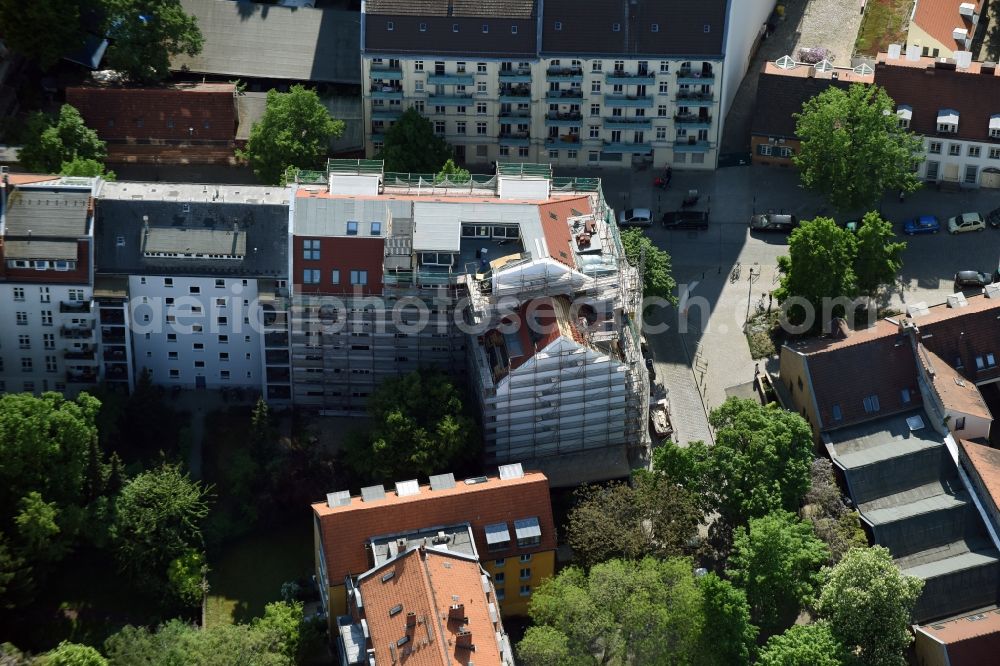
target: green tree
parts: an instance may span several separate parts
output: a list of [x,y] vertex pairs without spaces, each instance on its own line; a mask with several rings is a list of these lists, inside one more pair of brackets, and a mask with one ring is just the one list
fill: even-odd
[[684,448],[671,443],[661,446],[654,454],[654,467],[700,498],[706,511],[716,510],[732,526],[744,525],[750,518],[763,516],[776,510],[794,511],[809,487],[813,440],[808,423],[797,414],[764,406],[754,401],[731,398],[711,412],[709,421],[716,432],[716,444],[710,448],[697,441]]
[[55,503],[45,502],[37,491],[31,491],[20,500],[20,512],[13,518],[20,540],[26,552],[32,560],[57,560],[63,553],[66,545],[55,541],[60,529],[56,522],[58,511]]
[[796,325],[812,324],[813,328],[826,323],[820,319],[828,314],[832,316],[842,316],[844,309],[842,304],[832,304],[824,311],[825,299],[853,298],[857,292],[857,280],[854,268],[857,255],[857,241],[855,235],[838,225],[830,218],[818,217],[813,220],[804,222],[793,231],[789,239],[789,256],[778,256],[778,267],[782,275],[780,285],[774,292],[775,298],[783,304],[792,297],[803,299],[811,305],[814,314],[811,323],[804,305],[794,303],[787,308],[786,315],[789,321]]
[[893,283],[902,265],[902,254],[906,247],[906,242],[896,242],[892,223],[883,219],[877,212],[871,211],[864,216],[863,223],[857,233],[857,252],[854,269],[858,291],[872,299],[881,286]]
[[78,157],[70,161],[63,162],[58,173],[63,176],[100,177],[107,181],[112,181],[116,180],[116,175],[114,171],[106,171],[103,163],[97,160]]
[[844,647],[833,634],[828,622],[820,621],[812,624],[792,626],[783,633],[771,637],[761,651],[757,662],[758,666],[840,666],[850,663],[850,657]]
[[255,630],[268,636],[274,645],[279,646],[279,651],[293,663],[299,651],[301,638],[303,618],[303,606],[301,602],[275,602],[266,604],[264,616],[255,620],[252,625]]
[[643,268],[642,274],[644,297],[651,298],[661,298],[673,304],[677,304],[677,298],[674,293],[677,286],[672,274],[672,265],[670,255],[665,251],[659,248],[640,229],[629,229],[621,231],[621,239],[626,258],[629,264],[638,269],[642,261]]
[[832,633],[866,666],[903,666],[907,662],[903,654],[913,639],[908,627],[912,622],[912,610],[925,584],[921,579],[903,574],[895,564],[888,549],[881,546],[869,548],[854,548],[830,571],[820,595],[817,609],[821,616],[830,622]]
[[179,466],[164,463],[159,467],[140,474],[125,484],[117,501],[117,512],[114,535],[118,559],[121,567],[139,583],[153,590],[161,589],[167,582],[168,569],[172,561],[187,554],[192,550],[200,551],[203,546],[201,523],[208,513],[208,497],[210,490],[180,471]]
[[445,141],[435,134],[432,123],[411,107],[402,113],[398,120],[386,131],[384,138],[384,147],[379,157],[384,160],[385,171],[396,172],[430,174],[437,174],[452,156],[452,151]]
[[58,117],[54,121],[42,112],[37,112],[31,115],[26,122],[24,141],[19,153],[19,160],[26,170],[35,172],[54,173],[61,171],[63,165],[80,160],[90,160],[102,163],[106,156],[106,145],[98,136],[96,132],[86,126],[77,109],[65,103],[60,109]]
[[652,555],[663,557],[682,554],[688,543],[697,533],[697,527],[703,515],[690,493],[657,474],[638,474],[632,486],[620,483],[584,486],[575,492],[576,504],[569,513],[566,535],[577,562],[587,567],[615,557],[633,560]]
[[739,527],[735,530],[733,552],[730,558],[728,573],[735,583],[746,591],[753,619],[765,632],[773,633],[791,625],[803,605],[812,599],[818,587],[820,567],[828,560],[829,552],[824,543],[815,536],[809,523],[803,522],[790,512],[777,511],[763,517],[750,520],[748,528]]
[[478,451],[477,437],[473,420],[464,411],[462,398],[457,389],[443,373],[433,370],[421,370],[383,381],[369,398],[368,411],[372,425],[369,433],[351,433],[346,448],[346,461],[353,471],[364,479],[387,480],[430,474],[450,467],[457,461],[470,458]]
[[828,458],[821,457],[815,459],[811,466],[811,486],[804,499],[804,507],[800,513],[812,523],[815,534],[827,545],[830,552],[830,564],[836,564],[853,547],[865,548],[868,544],[867,538],[861,526],[858,512],[850,510],[845,506],[841,492],[835,481],[832,463]]
[[805,103],[801,114],[796,114],[796,135],[801,141],[800,153],[792,159],[800,170],[800,178],[805,186],[824,195],[831,204],[844,211],[872,206],[887,191],[913,192],[921,185],[915,167],[922,160],[922,141],[899,124],[895,111],[895,103],[880,86],[856,84],[845,90],[832,85]]
[[702,614],[706,622],[700,639],[699,658],[696,662],[699,666],[729,666],[737,664],[749,664],[755,648],[758,629],[751,623],[750,610],[745,592],[728,581],[712,573],[707,573],[697,580],[702,593]]
[[468,183],[471,179],[471,175],[469,171],[456,165],[453,159],[449,158],[443,165],[435,178],[435,182],[440,183],[446,180],[450,183],[454,184],[463,183]]
[[253,125],[246,148],[238,153],[240,157],[248,161],[254,172],[261,181],[268,184],[278,184],[289,167],[312,169],[323,167],[323,159],[328,152],[330,139],[342,136],[345,122],[333,119],[315,91],[295,84],[286,94],[273,90],[268,91],[266,109],[262,119]]
[[181,603],[189,607],[200,605],[204,595],[207,591],[206,577],[208,570],[204,555],[196,550],[190,549],[173,560],[168,564],[167,577],[170,590]]
[[517,653],[522,663],[531,666],[574,666],[575,662],[571,656],[568,636],[554,627],[543,625],[529,627],[523,638],[517,645]]
[[0,0],[0,23],[3,27],[4,39],[9,48],[37,61],[43,70],[47,70],[59,61],[62,57],[83,46],[85,37],[81,22],[81,10],[86,8],[88,4],[80,0],[36,0],[30,3],[19,0]]
[[37,666],[108,666],[108,661],[93,647],[63,641],[53,650],[42,655],[37,661]]
[[[691,560],[680,558],[661,560],[647,558],[638,562],[613,560],[596,565],[586,574],[579,568],[569,567],[546,581],[534,592],[529,611],[536,627],[550,627],[544,633],[534,632],[530,641],[517,651],[529,666],[540,664],[690,664],[695,662],[704,620],[701,611],[701,592],[694,578]],[[566,636],[565,643],[558,635]]]
[[179,0],[101,0],[106,19],[107,33],[111,42],[105,61],[110,68],[117,70],[133,81],[143,83],[156,83],[164,80],[170,76],[170,57],[182,54],[193,56],[201,51],[203,39],[195,18],[185,13]]

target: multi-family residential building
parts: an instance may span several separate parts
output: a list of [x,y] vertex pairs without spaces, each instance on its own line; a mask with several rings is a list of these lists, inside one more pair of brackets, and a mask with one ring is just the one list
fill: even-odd
[[384,133],[405,108],[415,108],[433,123],[436,132],[452,145],[459,160],[471,163],[534,161],[563,166],[625,166],[640,163],[714,169],[723,120],[774,3],[770,0],[728,3],[723,0],[661,2],[626,0],[591,2],[582,12],[579,4],[568,0],[506,0],[490,3],[447,0],[420,3],[397,0],[367,0],[362,7],[362,73],[367,153],[378,153]]
[[0,296],[6,315],[0,325],[0,391],[27,392],[57,391],[72,394],[97,382],[98,367],[93,296],[94,257],[94,197],[101,181],[91,178],[62,178],[50,176],[19,176],[4,172],[0,193]]
[[984,5],[984,0],[917,0],[913,8],[906,37],[906,45],[917,49],[917,53],[923,56],[948,58],[955,57],[956,53],[970,50]]
[[467,524],[418,537],[411,536],[399,539],[392,553],[388,543],[375,543],[375,566],[359,576],[349,595],[351,614],[337,619],[340,665],[405,663],[412,664],[474,663],[495,666],[514,666],[513,651],[499,614],[495,586],[478,561],[472,536]]
[[556,486],[628,474],[628,453],[645,448],[648,384],[635,318],[643,292],[637,270],[627,263],[617,228],[596,179],[553,179],[549,166],[501,165],[496,175],[478,176],[458,188],[381,172],[381,162],[331,161],[328,174],[300,174],[291,199],[292,365],[295,405],[346,414],[362,410],[371,391],[385,377],[429,365],[471,377],[483,424],[487,460],[500,463],[524,459],[545,470]]
[[347,490],[328,494],[327,501],[313,504],[316,577],[333,636],[338,618],[357,605],[357,593],[365,594],[364,573],[381,567],[417,547],[446,549],[477,559],[489,576],[495,590],[494,598],[505,615],[525,615],[534,588],[554,572],[556,537],[546,476],[539,472],[524,472],[518,463],[501,467],[498,476],[476,477],[457,481],[451,473],[431,476],[429,485],[420,485],[416,479],[396,483],[394,490],[387,491],[381,485],[362,488],[361,495],[352,497]]
[[287,271],[288,188],[121,182],[103,184],[98,203],[96,242],[100,332],[106,380],[132,383],[140,373],[149,373],[153,383],[184,388],[245,388],[262,391],[270,401],[290,400],[287,318],[273,306],[284,301]]

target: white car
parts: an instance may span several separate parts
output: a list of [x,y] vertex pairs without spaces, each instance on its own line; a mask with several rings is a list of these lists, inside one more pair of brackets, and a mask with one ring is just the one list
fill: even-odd
[[972,231],[983,231],[986,227],[984,220],[978,212],[968,212],[948,219],[948,229],[951,234],[955,234]]
[[636,208],[634,209],[627,209],[619,213],[619,227],[647,227],[652,226],[652,215],[649,209]]

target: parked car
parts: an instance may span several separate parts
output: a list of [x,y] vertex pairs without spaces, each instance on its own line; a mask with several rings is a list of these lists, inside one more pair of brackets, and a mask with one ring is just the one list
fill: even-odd
[[645,357],[645,364],[648,371],[649,377],[651,382],[655,381],[656,375],[654,366],[653,359],[649,357]]
[[706,211],[696,211],[681,210],[677,211],[664,213],[662,217],[662,226],[667,229],[696,229],[703,230],[708,228],[709,220],[709,213]]
[[986,226],[984,221],[978,212],[967,212],[948,219],[948,228],[950,233],[954,234],[975,231],[984,231]]
[[918,217],[908,219],[903,222],[903,230],[906,235],[925,234],[937,234],[940,230],[941,226],[938,217],[931,215],[923,215]]
[[1000,228],[1000,208],[996,208],[986,215],[986,220],[987,224],[994,228]]
[[649,209],[639,208],[633,209],[626,209],[619,214],[619,227],[648,227],[652,225],[652,214]]
[[971,288],[981,288],[993,283],[993,276],[981,271],[966,270],[957,272],[955,275],[954,283],[956,290]]
[[782,214],[769,213],[752,215],[749,224],[750,231],[763,231],[790,232],[799,224],[797,219],[794,215]]

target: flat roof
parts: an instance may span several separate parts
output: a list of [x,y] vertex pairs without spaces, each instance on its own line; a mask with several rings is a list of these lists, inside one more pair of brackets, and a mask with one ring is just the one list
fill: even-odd
[[[921,408],[829,432],[827,436],[833,447],[835,460],[846,469],[861,467],[876,463],[922,449],[942,446],[945,438],[937,433],[930,424],[929,418]],[[915,418],[919,418],[923,426],[915,430],[911,430],[908,421]]]
[[157,227],[148,229],[144,235],[143,248],[144,254],[165,254],[187,256],[219,255],[233,257],[243,257],[246,253],[246,233],[238,230],[227,229],[200,229],[184,227],[173,227],[165,228]]
[[455,524],[435,527],[431,526],[402,534],[395,534],[375,536],[369,540],[374,566],[380,566],[390,559],[413,548],[423,547],[436,549],[446,552],[457,552],[473,558],[478,558],[469,523]]
[[78,256],[78,246],[76,241],[8,240],[4,245],[4,257],[10,259],[39,259],[62,260],[76,260]]
[[90,192],[74,191],[56,191],[51,189],[24,186],[16,188],[8,197],[7,203],[5,233],[5,237],[52,237],[79,238],[89,235]]

